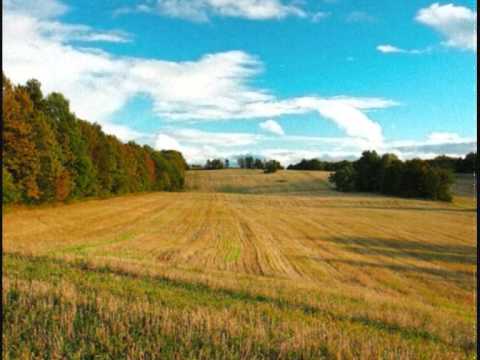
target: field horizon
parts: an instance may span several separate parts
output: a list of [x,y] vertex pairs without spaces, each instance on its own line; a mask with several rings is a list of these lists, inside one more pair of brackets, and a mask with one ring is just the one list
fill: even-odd
[[83,201],[71,204],[35,207],[11,207],[3,214],[4,358],[51,356],[56,357],[69,356],[83,358],[97,354],[132,358],[233,359],[295,358],[330,359],[474,359],[476,343],[476,247],[475,198],[467,176],[458,179],[453,202],[447,203],[358,193],[350,194],[335,192],[327,181],[328,173],[311,171],[279,171],[273,175],[254,170],[187,171],[185,191],[174,193],[149,193]]

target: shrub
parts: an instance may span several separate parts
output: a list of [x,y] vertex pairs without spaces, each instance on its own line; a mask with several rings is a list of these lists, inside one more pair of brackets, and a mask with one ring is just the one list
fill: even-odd
[[341,168],[334,173],[329,176],[329,181],[335,184],[337,190],[345,192],[353,191],[355,188],[356,173],[355,170],[351,164],[349,164]]
[[279,162],[275,160],[270,160],[266,162],[265,161],[264,169],[264,173],[273,173],[280,169],[284,169],[283,168]]

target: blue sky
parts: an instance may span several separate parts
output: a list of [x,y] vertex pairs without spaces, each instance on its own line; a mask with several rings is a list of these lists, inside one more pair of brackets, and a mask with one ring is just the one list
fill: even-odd
[[364,149],[394,152],[403,158],[430,157],[443,153],[459,155],[476,148],[476,10],[474,1],[435,3],[430,1],[266,0],[199,0],[61,1],[5,0],[4,5],[4,73],[17,83],[33,77],[41,80],[45,92],[62,91],[71,101],[71,106],[78,116],[97,123],[124,141],[131,140],[161,148],[174,148],[182,151],[190,162],[201,163],[211,157],[228,157],[248,153],[277,159],[286,164],[308,157],[335,159],[356,157]]

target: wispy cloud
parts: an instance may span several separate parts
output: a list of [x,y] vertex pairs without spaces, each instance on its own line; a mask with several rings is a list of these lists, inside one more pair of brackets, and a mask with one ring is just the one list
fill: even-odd
[[153,112],[164,120],[172,123],[184,122],[251,119],[270,119],[285,115],[316,113],[322,119],[330,120],[348,135],[368,139],[371,143],[378,144],[382,143],[382,128],[365,114],[369,109],[391,107],[395,103],[385,99],[306,96],[279,99],[267,90],[250,86],[251,80],[262,72],[263,65],[256,57],[242,51],[233,51],[206,55],[195,61],[178,62],[115,56],[100,50],[73,46],[70,41],[80,34],[96,34],[81,25],[64,24],[51,20],[39,19],[12,9],[5,12],[3,24],[4,38],[4,68],[7,75],[17,82],[23,82],[31,78],[39,78],[46,92],[60,91],[70,98],[72,108],[80,117],[105,124],[109,123],[113,114],[124,106],[129,99],[139,94],[145,94],[153,100]]
[[276,135],[281,135],[279,136],[285,135],[283,128],[281,127],[279,123],[274,120],[269,119],[271,120],[265,120],[267,121],[259,123],[260,128],[266,131]]
[[468,50],[472,50],[476,51],[477,33],[476,35],[477,17],[475,12],[469,8],[452,4],[441,5],[437,2],[428,7],[420,9],[416,15],[415,20],[434,29],[440,33],[446,40],[442,43],[446,46]]
[[368,23],[375,22],[376,18],[372,15],[364,11],[352,11],[345,17],[345,21],[348,23]]
[[142,12],[155,14],[197,22],[207,22],[213,16],[242,18],[252,20],[282,19],[289,16],[302,17],[307,17],[307,12],[298,5],[294,4],[287,4],[279,0],[193,0],[189,1],[181,0],[156,0],[155,2],[143,3],[131,8],[126,7],[116,10],[115,14],[117,15],[134,12]]
[[380,52],[386,54],[402,53],[405,54],[421,54],[430,52],[433,48],[429,47],[422,49],[405,49],[401,48],[388,44],[382,44],[384,45],[379,45],[375,48]]
[[41,19],[45,19],[52,18],[65,14],[69,10],[68,6],[57,0],[45,0],[41,1],[35,0],[3,0],[3,9],[7,12],[11,12],[13,11],[21,13],[27,13],[34,17]]
[[195,129],[183,128],[181,129],[164,129],[158,133],[154,141],[154,147],[159,150],[169,150],[169,149],[181,151],[189,163],[196,164],[203,164],[207,159],[232,157],[236,154],[240,153],[245,149],[257,144],[264,138],[260,135],[244,133],[207,132]]

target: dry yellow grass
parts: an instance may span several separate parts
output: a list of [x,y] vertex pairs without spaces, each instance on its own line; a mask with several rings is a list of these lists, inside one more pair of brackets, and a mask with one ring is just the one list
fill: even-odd
[[280,194],[284,195],[309,194],[333,194],[329,191],[331,187],[327,180],[329,173],[316,171],[290,171],[284,170],[278,171],[272,174],[264,174],[262,170],[234,169],[226,169],[222,170],[196,171],[190,171],[186,179],[186,183],[185,187],[187,191],[202,192],[238,193],[249,194]]
[[[164,278],[189,284],[203,284],[212,291],[240,292],[269,299],[275,304],[285,302],[294,309],[298,306],[312,308],[312,316],[288,317],[288,311],[279,310],[277,325],[267,325],[254,316],[262,316],[255,304],[245,305],[246,317],[230,309],[222,313],[229,335],[244,331],[250,334],[249,341],[266,341],[265,326],[275,327],[276,331],[296,329],[298,338],[284,344],[287,350],[299,347],[325,346],[331,357],[357,358],[385,357],[418,358],[422,352],[429,358],[463,358],[473,354],[475,316],[476,231],[474,198],[457,196],[452,204],[366,195],[346,195],[331,191],[326,183],[327,173],[284,171],[271,175],[249,170],[191,171],[186,179],[189,192],[148,194],[41,208],[9,208],[3,219],[4,253],[63,259],[67,263],[81,258],[93,269],[106,266],[114,272]],[[209,313],[203,319],[220,316],[218,311],[202,306],[196,308],[194,294],[191,299],[192,314]],[[155,322],[165,316],[156,314]],[[187,328],[188,320],[179,320]],[[221,327],[216,321],[211,328]]]

